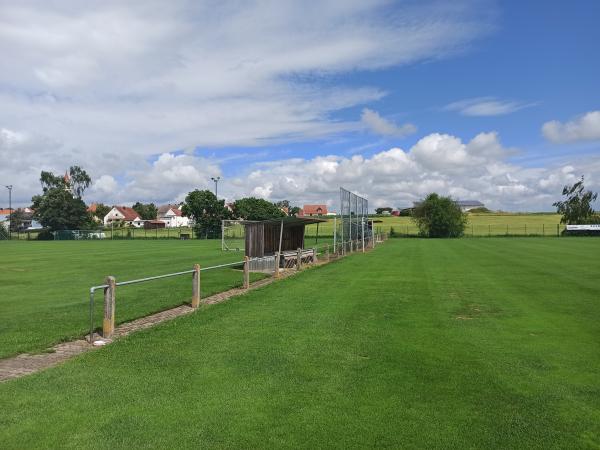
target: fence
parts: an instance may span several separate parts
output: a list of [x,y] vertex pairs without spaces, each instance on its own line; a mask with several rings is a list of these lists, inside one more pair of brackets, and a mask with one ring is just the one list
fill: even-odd
[[[565,229],[565,225],[553,223],[538,223],[536,224],[468,224],[465,229],[464,234],[465,237],[560,237]],[[391,237],[419,237],[419,230],[415,224],[406,224],[404,225],[393,225],[388,229]]]
[[[184,271],[124,281],[118,281],[112,276],[108,276],[104,284],[90,287],[89,294],[89,342],[94,343],[95,319],[94,311],[95,305],[95,291],[103,290],[104,303],[102,333],[103,338],[111,338],[115,330],[116,288],[163,279],[187,275],[192,275],[192,290],[191,307],[195,309],[201,305],[201,272],[219,269],[243,266],[243,289],[250,289],[250,271],[269,272],[275,277],[279,277],[281,267],[286,268],[286,258],[293,260],[296,270],[301,270],[303,265],[309,263],[313,264],[317,263],[321,254],[328,263],[333,258],[344,256],[355,251],[364,251],[376,245],[376,239],[341,242],[334,246],[326,244],[320,246],[320,250],[316,247],[304,250],[300,249],[293,253],[279,254],[273,256],[261,258],[247,258],[240,261],[201,268],[199,264],[194,265],[193,269]],[[386,233],[377,236],[380,242],[386,239]]]

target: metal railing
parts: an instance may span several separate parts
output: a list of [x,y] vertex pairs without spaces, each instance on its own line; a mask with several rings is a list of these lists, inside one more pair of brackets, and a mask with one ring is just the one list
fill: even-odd
[[[237,266],[244,266],[243,287],[249,289],[249,270],[262,271],[270,270],[279,277],[279,262],[282,255],[278,255],[262,258],[247,258],[241,261],[200,268],[199,264],[195,265],[194,269],[118,282],[112,277],[107,277],[107,283],[90,287],[89,317],[90,323],[89,342],[93,343],[95,324],[94,308],[95,304],[95,292],[100,289],[104,290],[105,298],[105,321],[107,308],[107,292],[112,296],[112,306],[110,312],[112,316],[112,324],[109,328],[109,338],[114,326],[114,288],[118,286],[125,286],[190,274],[194,275],[194,281],[192,301],[192,307],[197,307],[200,299],[200,283],[199,272]],[[328,262],[332,256],[337,257],[344,256],[349,253],[364,251],[375,246],[377,242],[387,239],[387,234],[383,233],[379,236],[374,236],[374,239],[360,239],[342,242],[338,242],[334,245],[324,244],[303,250],[299,249],[296,254],[296,269],[300,270],[303,261],[309,254],[312,263],[316,263],[319,254],[325,254]],[[103,337],[107,337],[105,325],[103,323]],[[318,252],[320,246],[322,251]]]
[[[114,286],[124,286],[173,277],[195,273],[197,269],[195,269],[143,278],[118,282],[114,281]],[[94,308],[95,290],[102,289],[104,290],[109,288],[111,284],[103,284],[90,287],[90,301],[89,305],[90,325],[90,332],[89,339],[90,343],[93,342],[93,336],[95,327],[94,314]],[[223,264],[201,268],[199,268],[199,272],[223,268],[244,265],[246,260],[236,262]]]

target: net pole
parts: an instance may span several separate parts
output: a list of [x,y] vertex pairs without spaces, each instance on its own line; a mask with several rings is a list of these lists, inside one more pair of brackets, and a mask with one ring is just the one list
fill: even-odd
[[222,237],[221,241],[222,245],[222,251],[226,250],[225,249],[224,235],[225,227],[225,220],[222,220],[222,227],[221,225],[222,231]]

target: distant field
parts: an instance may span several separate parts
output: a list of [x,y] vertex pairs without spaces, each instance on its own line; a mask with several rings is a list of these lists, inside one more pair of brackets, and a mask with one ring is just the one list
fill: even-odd
[[[466,236],[511,235],[538,235],[555,236],[564,229],[564,225],[559,225],[561,216],[557,214],[511,214],[507,213],[499,214],[469,214],[466,232]],[[393,228],[396,234],[418,235],[418,230],[411,218],[390,216],[391,217],[374,217],[376,229],[388,232]],[[318,235],[332,235],[334,222],[331,218],[327,223],[319,224]],[[317,235],[317,225],[309,225],[307,229],[307,235]]]
[[[137,241],[122,241],[0,242],[0,353],[0,357],[22,352],[42,349],[61,340],[81,336],[88,331],[89,287],[103,283],[106,276],[111,274],[120,281],[192,269],[194,263],[206,266],[241,260],[243,255],[237,252],[221,252],[219,240],[167,241]],[[116,321],[121,322],[191,301],[191,279],[187,276],[118,288]],[[220,269],[203,273],[201,287],[204,296],[242,284],[242,276],[237,270]],[[102,295],[100,290],[96,307],[96,324],[101,325]]]
[[[500,448],[599,448],[600,439],[600,239],[491,238],[446,240],[394,239],[364,255],[355,255],[162,325],[127,337],[112,345],[36,375],[0,384],[0,439],[3,448],[152,448]],[[130,246],[131,261],[150,252]],[[165,253],[175,259],[182,249]]]

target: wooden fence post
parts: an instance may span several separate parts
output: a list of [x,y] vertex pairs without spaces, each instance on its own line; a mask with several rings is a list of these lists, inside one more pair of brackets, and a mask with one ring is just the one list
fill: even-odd
[[104,290],[104,308],[103,331],[103,338],[111,338],[114,331],[115,321],[115,296],[116,282],[114,277],[108,276],[105,281],[105,283],[107,286]]
[[279,278],[280,274],[280,270],[279,272],[280,266],[280,253],[278,252],[275,257],[275,265],[274,276],[275,278]]
[[302,251],[299,247],[297,250],[297,260],[296,269],[297,271],[301,270],[302,258]]
[[200,265],[195,263],[194,270],[192,280],[193,285],[192,296],[192,300],[191,304],[192,308],[198,308],[200,304],[200,295],[201,297],[200,290],[201,285],[200,274]]
[[249,289],[250,284],[249,275],[249,257],[245,255],[244,268],[244,280],[243,285],[244,289]]

